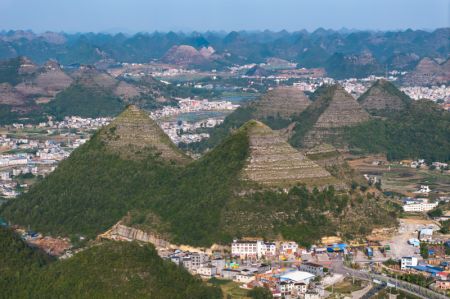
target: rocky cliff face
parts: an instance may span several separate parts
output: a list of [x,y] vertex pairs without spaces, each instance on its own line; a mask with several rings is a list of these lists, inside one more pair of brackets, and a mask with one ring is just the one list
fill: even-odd
[[376,115],[381,115],[386,113],[400,111],[406,108],[409,104],[410,100],[408,96],[399,90],[391,83],[385,80],[378,80],[357,100],[369,113]]
[[300,183],[314,183],[314,179],[319,185],[323,183],[322,179],[330,179],[331,175],[324,169],[304,156],[304,155],[292,147],[281,137],[275,132],[265,125],[257,121],[251,121],[246,124],[247,125],[250,147],[250,156],[247,164],[243,172],[244,179],[256,182],[264,185],[288,187]]
[[151,243],[157,247],[161,247],[168,248],[172,245],[170,243],[164,240],[158,235],[146,232],[142,230],[135,228],[130,227],[123,225],[120,222],[115,225],[109,230],[103,234],[99,236],[100,238],[116,240],[125,241],[138,241],[147,243]]
[[161,129],[145,112],[140,110],[135,105],[131,105],[123,112],[109,125],[100,132],[101,138],[108,148],[120,154],[122,158],[129,159],[138,159],[146,157],[150,153],[163,159],[168,160],[173,160],[179,162],[188,162],[189,158],[171,142],[169,138]]
[[299,114],[307,108],[311,102],[302,91],[295,87],[285,87],[278,87],[269,91],[253,104],[255,111],[255,118],[260,119],[267,117],[277,117],[288,118],[295,114]]

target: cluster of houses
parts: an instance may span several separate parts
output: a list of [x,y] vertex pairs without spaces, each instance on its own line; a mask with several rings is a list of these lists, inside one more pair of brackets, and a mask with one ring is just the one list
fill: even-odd
[[435,161],[437,162],[432,162],[431,165],[428,165],[425,160],[426,159],[420,159],[413,161],[409,161],[405,160],[403,164],[404,164],[407,162],[408,162],[411,168],[428,168],[432,167],[432,168],[444,170],[444,169],[448,169],[448,163],[441,162]]
[[[319,298],[323,293],[323,288],[315,284],[310,284],[314,279],[325,275],[327,271],[322,265],[306,262],[294,267],[272,267],[268,264],[246,260],[243,264],[240,264],[232,258],[227,260],[219,255],[214,256],[210,256],[204,253],[177,250],[165,258],[185,268],[194,275],[198,275],[205,279],[216,277],[221,279],[232,280],[242,284],[242,288],[250,289],[257,286],[269,288],[275,297],[292,298],[307,298]],[[273,243],[268,243],[258,241],[248,243],[252,249],[250,250],[243,248],[236,249],[236,258],[243,254],[251,254],[256,257],[275,252]],[[290,247],[291,244],[286,244],[289,248],[286,250],[297,250],[298,247]],[[233,244],[245,244],[235,242]]]
[[[275,297],[288,298],[321,298],[324,292],[321,284],[317,282],[317,278],[327,275],[329,269],[320,264],[304,260],[300,263],[300,256],[307,250],[299,247],[296,242],[267,242],[260,240],[234,240],[231,245],[231,253],[224,255],[220,253],[209,254],[202,252],[193,252],[178,250],[167,252],[161,255],[165,259],[169,260],[178,265],[182,266],[194,275],[198,275],[204,279],[217,278],[229,280],[242,284],[242,288],[250,289],[258,286],[268,288]],[[281,258],[289,258],[294,263],[288,263],[292,266],[287,267],[277,263],[277,267],[266,261],[273,261]]]
[[201,100],[186,98],[188,99],[180,99],[178,102],[178,107],[166,106],[161,109],[151,112],[151,117],[154,119],[160,119],[166,117],[177,115],[182,113],[186,113],[204,111],[231,111],[236,109],[240,106],[238,104],[234,104],[229,101],[210,101],[206,99]]
[[[0,147],[6,154],[0,155],[0,197],[9,198],[14,198],[20,194],[20,189],[29,187],[25,184],[19,184],[17,177],[28,174],[35,176],[41,175],[46,176],[55,169],[58,163],[68,157],[72,151],[88,141],[86,138],[90,135],[92,131],[111,122],[111,118],[97,118],[95,119],[72,116],[73,117],[65,117],[63,121],[58,122],[50,120],[36,125],[13,124],[12,127],[16,129],[30,128],[33,129],[39,128],[46,129],[47,133],[43,136],[45,140],[38,138],[30,138],[26,136],[26,130],[20,132],[25,137],[16,138],[6,135],[0,135]],[[74,129],[76,133],[69,131]]]
[[177,121],[161,122],[159,125],[163,130],[175,144],[183,143],[188,144],[194,142],[198,142],[209,137],[209,133],[196,133],[196,130],[202,128],[211,128],[217,126],[223,122],[223,118],[209,118],[197,122]]

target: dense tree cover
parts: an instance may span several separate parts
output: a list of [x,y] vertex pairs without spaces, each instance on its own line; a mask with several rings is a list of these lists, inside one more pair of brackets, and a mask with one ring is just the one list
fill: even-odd
[[347,129],[344,136],[352,148],[369,153],[386,153],[389,160],[394,160],[409,158],[423,158],[429,161],[450,161],[450,113],[441,109],[435,104],[429,101],[415,101],[408,110],[386,119],[374,119],[356,126]]
[[0,291],[0,297],[5,298],[11,298],[14,293],[10,290],[11,285],[15,285],[27,274],[46,265],[52,261],[52,259],[43,253],[31,248],[16,234],[10,229],[0,226]]
[[[162,233],[173,242],[193,245],[208,246],[215,242],[228,242],[235,236],[241,234],[259,236],[266,234],[276,235],[282,233],[285,237],[309,244],[324,235],[334,234],[341,229],[348,237],[368,233],[374,225],[388,225],[393,223],[393,216],[385,211],[374,199],[353,198],[335,193],[333,189],[310,192],[305,188],[294,188],[290,193],[261,191],[261,187],[239,179],[249,153],[249,144],[247,129],[249,125],[245,125],[200,159],[182,167],[167,162],[152,155],[140,160],[124,160],[107,148],[97,134],[87,143],[78,149],[43,181],[37,183],[25,194],[1,207],[0,214],[13,223],[28,225],[43,233],[68,235],[72,236],[83,235],[91,238],[106,230],[130,212],[128,224]],[[350,224],[338,219],[359,219],[353,215],[354,208],[364,210],[360,215],[365,220]],[[290,214],[288,218],[278,217],[278,215]]]
[[82,117],[93,117],[91,118],[106,116],[115,116],[123,109],[124,105],[121,99],[114,95],[109,91],[99,88],[89,87],[78,84],[74,84],[63,91],[59,93],[54,100],[47,104],[47,109],[49,113],[60,119],[64,118],[66,116],[70,116],[74,115]]
[[37,230],[47,233],[73,235],[78,233],[92,237],[110,227],[132,209],[143,210],[150,208],[160,214],[164,221],[171,221],[171,230],[176,241],[204,244],[221,238],[216,235],[222,233],[217,228],[221,207],[232,194],[232,187],[238,180],[238,174],[247,156],[248,142],[244,130],[226,141],[213,152],[185,168],[167,164],[152,156],[140,161],[123,160],[105,148],[98,137],[94,136],[92,140],[75,152],[65,161],[45,180],[37,184],[27,193],[2,207],[2,214],[15,223],[30,224]]
[[28,124],[32,123],[37,123],[42,121],[46,121],[46,117],[41,110],[33,110],[27,113],[20,113],[12,111],[12,106],[0,104],[0,125],[5,125],[15,123],[24,123]]
[[354,57],[349,57],[341,53],[335,53],[324,62],[328,77],[329,76],[336,79],[355,78],[363,78],[375,74],[379,74],[383,72],[382,67],[375,61],[367,63],[360,63],[355,61]]
[[1,207],[5,216],[13,222],[27,225],[31,224],[35,230],[47,233],[73,235],[78,233],[92,237],[107,229],[120,219],[132,206],[136,205],[136,195],[157,179],[164,180],[172,175],[171,167],[163,165],[151,157],[143,161],[121,160],[118,155],[111,153],[102,144],[98,133],[90,141],[78,149],[66,160],[61,163],[55,171],[44,180],[31,188],[29,192]]
[[21,82],[21,75],[19,74],[19,70],[21,63],[21,57],[17,57],[15,58],[3,61],[0,61],[0,83],[8,83],[12,85],[15,85]]
[[[171,262],[162,260],[153,246],[126,242],[106,242],[101,244],[95,244],[69,259],[56,262],[44,267],[36,268],[31,271],[21,274],[20,278],[2,287],[2,296],[9,294],[16,298],[150,298],[202,298],[206,299],[223,297],[218,287],[207,286],[199,279],[193,277],[184,269],[177,266]],[[0,274],[0,281],[8,277]]]
[[[307,246],[312,244],[324,236],[336,235],[338,233],[346,239],[350,239],[368,234],[374,227],[395,225],[396,210],[385,207],[380,201],[369,194],[358,193],[350,194],[346,192],[337,192],[332,186],[322,191],[314,188],[311,192],[304,186],[298,186],[293,188],[287,193],[279,191],[272,191],[258,192],[233,200],[228,205],[226,211],[228,222],[223,226],[239,236],[263,236],[269,238],[274,238],[280,234],[286,239],[296,241],[303,245]],[[246,215],[241,215],[244,210]]]
[[248,290],[247,296],[254,299],[272,299],[273,297],[273,296],[270,290],[266,288],[262,287],[258,287],[254,288],[249,291]]

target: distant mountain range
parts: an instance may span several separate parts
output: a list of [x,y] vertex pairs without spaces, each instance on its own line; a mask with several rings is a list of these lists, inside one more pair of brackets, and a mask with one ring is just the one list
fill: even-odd
[[291,32],[283,31],[277,32],[267,31],[259,32],[235,31],[227,33],[206,32],[182,33],[169,32],[139,33],[131,36],[123,34],[86,33],[70,34],[49,32],[42,34],[37,34],[27,31],[16,31],[0,32],[0,59],[12,58],[18,56],[26,56],[40,64],[50,59],[54,59],[64,65],[77,64],[93,64],[100,61],[119,62],[148,62],[155,59],[187,66],[198,67],[218,68],[236,63],[259,63],[273,57],[284,59],[306,67],[325,67],[328,73],[335,77],[347,76],[351,74],[355,76],[364,76],[370,73],[384,73],[385,69],[411,70],[422,57],[430,57],[441,62],[448,59],[450,28],[442,28],[432,32],[417,30],[390,32],[354,31],[338,31],[319,29],[310,33],[305,31]]
[[119,77],[116,78],[92,65],[83,65],[75,69],[64,69],[57,61],[49,60],[41,66],[26,57],[22,56],[0,61],[0,120],[0,124],[6,124],[23,121],[33,122],[44,119],[47,114],[60,118],[72,115],[84,117],[115,116],[128,104],[135,104],[142,108],[149,109],[157,108],[166,105],[175,105],[175,96],[190,96],[190,90],[186,88],[167,85],[150,76],[146,76],[136,80]]

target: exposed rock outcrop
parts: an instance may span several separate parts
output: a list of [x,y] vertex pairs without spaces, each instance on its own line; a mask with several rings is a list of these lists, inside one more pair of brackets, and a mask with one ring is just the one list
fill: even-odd
[[115,240],[126,241],[138,241],[147,243],[151,243],[157,247],[161,247],[168,248],[172,245],[169,242],[161,238],[159,235],[146,232],[142,230],[135,228],[130,227],[123,225],[119,222],[119,223],[115,224],[111,229],[104,233],[98,236],[99,238]]

